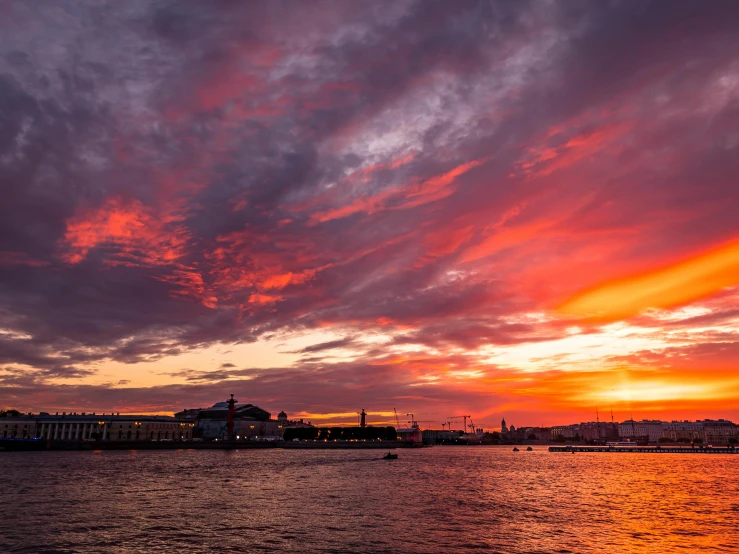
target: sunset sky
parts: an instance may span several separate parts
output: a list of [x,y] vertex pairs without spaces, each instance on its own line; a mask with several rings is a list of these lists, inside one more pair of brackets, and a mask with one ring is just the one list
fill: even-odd
[[371,422],[394,422],[393,408],[436,428],[451,415],[469,414],[481,426],[571,423],[602,418],[707,418],[739,418],[739,1],[509,2],[207,2],[155,1],[68,2],[52,1],[0,3],[0,409],[167,413],[222,401],[233,392],[238,400],[319,423],[352,423],[364,407]]

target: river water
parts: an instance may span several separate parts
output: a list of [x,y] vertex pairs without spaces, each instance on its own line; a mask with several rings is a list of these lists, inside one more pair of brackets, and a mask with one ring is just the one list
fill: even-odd
[[440,447],[399,451],[399,460],[382,461],[382,452],[370,450],[311,450],[24,452],[0,454],[0,552],[339,552],[391,552],[434,553],[483,551],[507,553],[530,552],[739,552],[739,455],[621,454],[580,454],[550,453],[542,446],[531,452],[512,452],[511,447]]

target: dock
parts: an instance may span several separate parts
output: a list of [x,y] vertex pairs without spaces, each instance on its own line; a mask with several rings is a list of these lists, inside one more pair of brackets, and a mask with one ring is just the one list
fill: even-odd
[[727,447],[698,447],[692,448],[688,447],[662,446],[643,446],[623,447],[619,446],[615,447],[601,446],[549,446],[549,452],[577,453],[639,453],[662,454],[739,454],[739,450]]

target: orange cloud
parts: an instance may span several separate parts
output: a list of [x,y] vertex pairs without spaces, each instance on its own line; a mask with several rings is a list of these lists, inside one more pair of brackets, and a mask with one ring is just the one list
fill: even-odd
[[[360,198],[349,204],[336,208],[314,214],[311,218],[316,222],[325,222],[346,217],[355,213],[364,212],[369,214],[384,209],[407,209],[430,203],[450,196],[456,190],[450,186],[462,175],[485,162],[488,158],[474,160],[461,164],[449,171],[422,181],[417,181],[404,188],[386,189],[373,196]],[[409,162],[413,159],[413,155],[389,163],[389,167],[394,169]],[[398,203],[389,208],[388,205],[390,200],[397,200]]]
[[458,178],[472,169],[484,163],[487,159],[480,160],[473,160],[460,165],[445,173],[431,178],[424,181],[419,185],[411,188],[410,192],[406,196],[407,200],[402,207],[407,208],[425,204],[449,196],[454,191],[448,187]]
[[581,317],[594,321],[605,322],[628,318],[650,308],[668,308],[691,302],[715,293],[725,288],[739,284],[739,239],[670,266],[661,268],[598,285],[571,298],[558,307],[559,313]]
[[282,297],[278,296],[274,296],[259,294],[254,293],[250,295],[248,302],[252,304],[257,304],[262,305],[267,304],[271,304],[282,300]]
[[116,246],[117,250],[106,263],[110,265],[140,265],[151,266],[167,264],[183,256],[189,235],[183,227],[167,227],[167,218],[158,217],[139,201],[127,201],[121,198],[111,198],[99,208],[80,211],[78,215],[68,220],[66,232],[63,241],[67,249],[61,256],[63,260],[74,265],[85,259],[91,249],[107,244]]
[[[635,123],[632,119],[613,122],[603,121],[599,118],[595,121],[586,121],[578,117],[575,121],[556,126],[549,130],[543,143],[528,149],[528,154],[523,160],[519,160],[516,165],[519,170],[530,178],[547,176],[557,171],[575,166],[585,159],[592,157],[606,150],[611,154],[619,149],[619,141],[634,129]],[[574,134],[565,143],[558,146],[551,146],[549,142],[551,138],[569,132]],[[586,123],[585,129],[576,129]]]
[[218,246],[204,254],[205,262],[202,269],[213,295],[218,297],[219,305],[239,306],[243,309],[252,309],[257,306],[274,304],[285,299],[285,289],[291,286],[303,284],[314,278],[317,273],[323,269],[315,254],[315,247],[310,241],[301,239],[292,239],[289,235],[276,230],[270,236],[248,230],[242,230],[219,236],[216,240]]
[[414,267],[418,268],[430,263],[439,258],[457,252],[461,246],[469,241],[475,235],[475,230],[474,225],[460,226],[460,221],[456,220],[449,226],[442,227],[427,234],[423,239],[424,252],[422,256],[414,263]]
[[82,262],[94,248],[107,247],[103,264],[108,267],[161,267],[170,269],[167,274],[152,277],[173,287],[169,293],[174,297],[186,297],[195,299],[210,308],[214,308],[218,301],[217,295],[208,290],[201,273],[195,267],[183,263],[189,252],[190,232],[181,222],[183,216],[178,212],[176,200],[168,210],[161,211],[137,201],[115,197],[109,199],[98,208],[82,210],[74,217],[68,220],[66,232],[61,242],[63,250],[60,254],[62,260],[73,265]]

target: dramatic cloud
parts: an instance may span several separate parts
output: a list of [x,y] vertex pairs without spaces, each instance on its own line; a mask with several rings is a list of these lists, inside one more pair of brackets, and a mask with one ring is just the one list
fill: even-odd
[[359,407],[388,415],[394,406],[428,420],[468,412],[492,427],[504,412],[524,423],[552,423],[591,412],[596,404],[611,403],[615,410],[671,416],[736,414],[737,269],[739,142],[739,5],[733,2],[397,2],[149,2],[5,2],[0,12],[0,407],[164,411],[221,400],[230,392],[273,411],[351,422]]
[[648,308],[662,308],[680,305],[699,299],[736,284],[739,273],[739,242],[735,241],[709,252],[671,266],[642,275],[626,278],[601,286],[579,295],[563,304],[559,309],[564,313],[580,315],[593,319],[609,321],[627,318],[642,312]]

